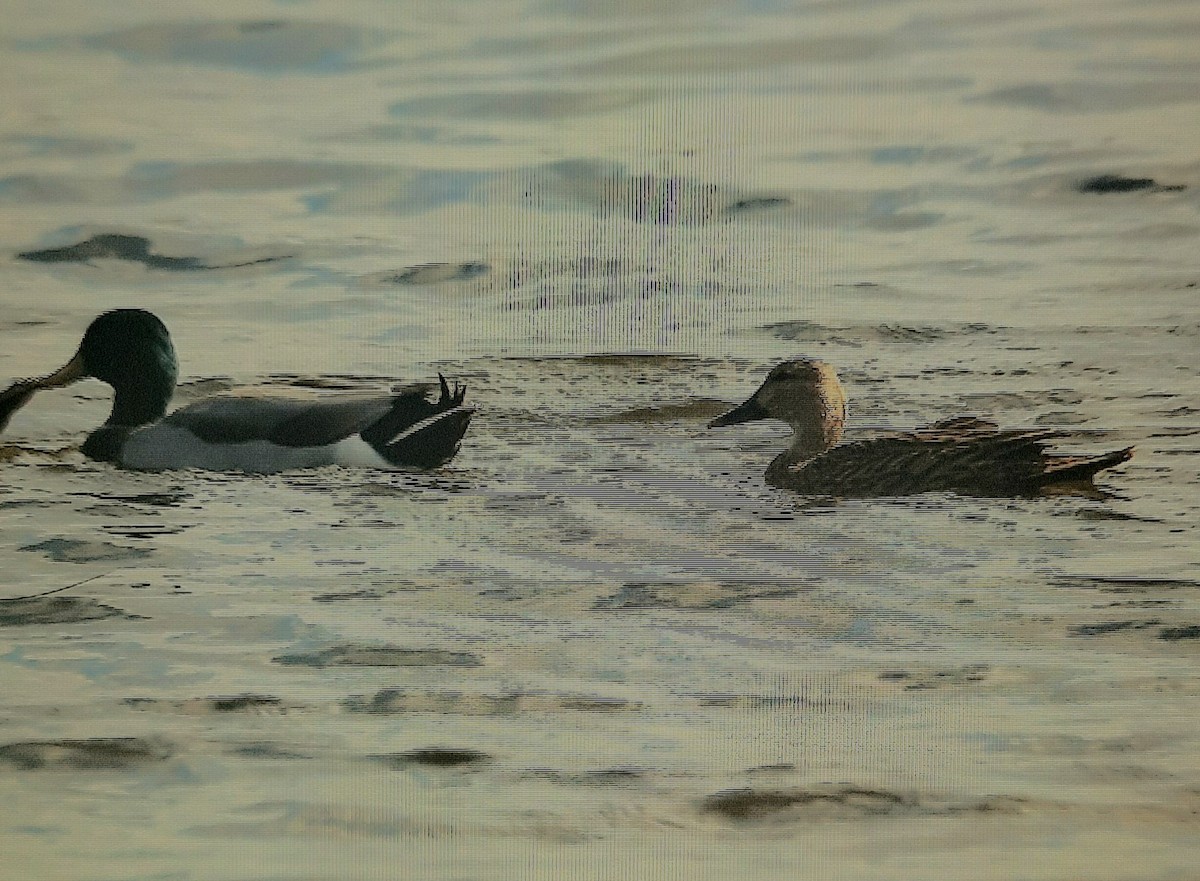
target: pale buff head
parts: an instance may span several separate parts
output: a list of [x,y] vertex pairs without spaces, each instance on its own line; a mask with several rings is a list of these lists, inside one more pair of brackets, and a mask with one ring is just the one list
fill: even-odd
[[792,449],[816,455],[837,444],[843,436],[847,410],[845,393],[832,365],[816,359],[796,359],[778,364],[768,375],[761,386],[746,402],[712,421],[710,427],[729,425],[761,419],[774,418],[788,423],[795,433]]

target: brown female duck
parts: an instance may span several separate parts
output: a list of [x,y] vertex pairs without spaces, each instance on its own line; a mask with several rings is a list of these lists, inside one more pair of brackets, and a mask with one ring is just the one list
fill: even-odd
[[1050,429],[999,429],[996,424],[969,416],[942,421],[913,432],[900,433],[839,445],[846,421],[846,396],[833,367],[817,359],[797,359],[778,364],[748,401],[708,423],[711,428],[770,418],[787,422],[795,433],[790,447],[771,462],[764,475],[768,484],[806,494],[846,497],[897,496],[936,491],[987,497],[1033,495],[1057,489],[1095,491],[1092,481],[1097,472],[1129,460],[1133,447],[1092,456],[1069,456],[1047,452],[1048,443],[1064,433]]

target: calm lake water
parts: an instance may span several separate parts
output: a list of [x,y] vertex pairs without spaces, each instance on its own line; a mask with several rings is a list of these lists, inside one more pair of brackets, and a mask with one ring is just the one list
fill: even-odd
[[[457,459],[432,475],[327,469],[273,476],[125,472],[84,460],[76,446],[106,416],[110,390],[95,381],[40,396],[14,418],[0,445],[0,843],[6,878],[306,881],[348,878],[477,879],[1133,879],[1190,877],[1200,853],[1200,475],[1200,13],[1193,2],[624,3],[216,2],[195,6],[9,3],[0,48],[6,107],[0,119],[0,383],[60,367],[95,314],[121,305],[151,308],[170,326],[183,365],[178,404],[233,387],[378,389],[443,373],[466,384],[478,412]],[[748,396],[775,362],[802,354],[834,363],[851,399],[850,437],[966,414],[1070,431],[1063,448],[1092,452],[1136,444],[1136,458],[1099,480],[1112,497],[979,500],[940,495],[834,503],[766,488],[761,472],[787,435],[777,423],[707,431],[710,416]],[[90,579],[52,597],[17,599]]]

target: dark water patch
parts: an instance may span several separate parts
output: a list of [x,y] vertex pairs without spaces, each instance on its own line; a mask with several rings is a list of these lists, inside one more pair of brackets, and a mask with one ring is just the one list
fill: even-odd
[[250,758],[299,760],[312,759],[313,755],[269,742],[257,742],[253,743],[241,744],[229,748],[228,753],[235,755]]
[[310,22],[281,19],[153,23],[87,38],[83,42],[86,47],[114,52],[130,60],[205,65],[245,69],[262,73],[301,71],[313,73],[335,73],[365,66],[364,52],[386,39],[385,33],[339,24],[332,21]]
[[869,150],[853,150],[842,152],[819,154],[807,154],[804,158],[808,161],[866,161],[876,165],[903,165],[907,166],[959,164],[980,158],[978,150],[960,146],[929,146],[909,144],[901,144],[873,148]]
[[570,772],[551,769],[533,769],[525,773],[525,777],[561,784],[591,786],[627,786],[645,781],[652,773],[646,769],[628,766],[618,766],[595,770],[579,772]]
[[693,695],[700,706],[710,708],[751,710],[755,711],[779,709],[789,711],[808,710],[831,711],[849,711],[852,707],[851,700],[842,698],[830,698],[807,690],[794,693],[767,694],[759,693],[736,693],[714,692]]
[[[941,273],[957,276],[968,276],[998,278],[1011,276],[1029,270],[1036,269],[1037,265],[1033,262],[1013,260],[1004,261],[963,258],[921,262],[920,266],[927,272]],[[915,269],[919,264],[908,263],[902,264],[895,268],[908,269]]]
[[977,802],[960,805],[951,806],[948,812],[955,814],[967,813],[988,814],[1013,815],[1024,813],[1031,809],[1038,808],[1046,808],[1061,809],[1061,806],[1053,803],[1037,803],[1031,799],[1015,796],[997,795],[987,797]]
[[120,616],[134,618],[121,609],[101,603],[89,597],[45,596],[17,599],[0,599],[0,627],[74,623],[99,620]]
[[272,695],[248,693],[234,695],[205,697],[182,700],[165,700],[153,698],[127,698],[122,702],[127,706],[138,710],[163,709],[180,712],[186,715],[201,715],[271,711],[275,713],[286,713],[289,708],[280,698]]
[[1170,191],[1178,191],[1186,189],[1186,185],[1160,185],[1152,178],[1133,178],[1112,174],[1103,174],[1078,181],[1075,187],[1078,192],[1099,194],[1122,193],[1141,191],[1151,191],[1155,192]]
[[1093,80],[1077,80],[1052,83],[1028,83],[999,89],[970,98],[968,102],[978,102],[1028,108],[1048,113],[1110,113],[1164,106],[1177,103],[1189,103],[1195,100],[1196,89],[1193,84],[1166,80],[1138,82],[1105,82]]
[[277,656],[272,659],[275,663],[291,666],[325,667],[334,666],[379,666],[388,667],[411,666],[479,666],[483,663],[479,655],[469,652],[451,651],[435,649],[412,649],[385,645],[381,646],[346,644],[317,651]]
[[634,610],[657,609],[705,610],[725,609],[756,600],[794,597],[806,588],[802,585],[775,585],[758,582],[718,581],[689,581],[685,582],[632,582],[623,584],[616,593],[596,600],[592,607],[597,610]]
[[472,131],[454,124],[425,124],[406,121],[394,123],[370,125],[351,133],[340,131],[317,137],[316,140],[333,141],[343,144],[349,139],[370,141],[409,142],[428,145],[439,144],[450,144],[458,146],[496,146],[505,143],[504,138],[478,130]]
[[[1200,323],[1176,323],[1170,324],[1120,325],[1081,325],[1071,329],[1072,333],[1089,336],[1100,335],[1112,337],[1115,342],[1124,342],[1129,339],[1155,341],[1164,336],[1177,336],[1189,338],[1200,336]],[[1138,394],[1138,398],[1177,397],[1177,393],[1155,390]],[[1195,283],[1179,283],[1178,281],[1162,286],[1169,290],[1189,289],[1195,287]],[[1033,329],[1022,329],[1022,334],[1033,334]],[[1145,291],[1145,285],[1139,285],[1138,291]],[[1057,334],[1062,331],[1053,331]]]
[[88,497],[131,505],[143,505],[153,507],[179,507],[193,496],[190,492],[178,491],[128,494],[96,492],[71,494],[78,496]]
[[819,805],[834,809],[834,813],[844,816],[865,816],[914,811],[918,804],[914,797],[881,790],[848,787],[827,791],[819,791],[800,789],[758,789],[746,788],[721,791],[706,797],[702,803],[702,810],[733,820],[742,821],[761,819],[794,809]]
[[588,772],[578,778],[578,782],[584,785],[626,785],[643,780],[647,775],[647,770],[630,767],[611,767]]
[[[1143,517],[1109,509],[1087,507],[1065,512],[1065,516],[1070,516],[1082,520],[1095,522],[1104,521],[1126,521],[1152,523],[1162,523],[1160,519],[1155,518]],[[1052,516],[1063,516],[1064,512],[1052,512]]]
[[1075,636],[1090,637],[1122,632],[1145,630],[1162,624],[1161,619],[1134,620],[1117,620],[1107,621],[1090,624],[1073,625],[1068,628],[1068,635]]
[[520,696],[515,694],[498,696],[484,695],[470,695],[452,692],[422,692],[392,688],[384,688],[370,696],[356,695],[343,700],[343,705],[348,712],[370,714],[396,714],[416,712],[428,712],[473,715],[506,715],[515,713],[519,710]]
[[[132,524],[128,525],[105,525],[101,527],[106,534],[143,540],[181,533],[191,527],[182,525]],[[83,513],[92,514],[97,514],[110,517],[127,512],[118,506],[104,505],[97,505],[83,509]]]
[[[305,374],[282,373],[269,375],[262,380],[262,385],[330,391],[378,391],[392,381],[392,377],[377,375],[347,374],[323,374],[319,375]],[[437,387],[432,383],[423,383],[423,391],[431,391]]]
[[1002,796],[985,798],[975,802],[957,803],[931,795],[843,785],[817,788],[788,788],[784,789],[748,788],[724,790],[708,796],[701,802],[701,810],[735,822],[750,822],[771,819],[804,821],[842,819],[863,819],[881,817],[912,817],[990,813],[1009,814],[1021,813],[1032,804],[1028,800]]
[[694,365],[710,364],[715,362],[689,355],[631,352],[612,352],[588,354],[576,356],[557,356],[533,358],[528,360],[552,362],[577,361],[584,364],[613,367],[678,369]]
[[265,708],[277,709],[283,705],[280,698],[273,696],[247,693],[231,696],[205,698],[200,701],[200,705],[210,707],[213,712],[217,713],[240,712]]
[[1183,626],[1168,627],[1161,630],[1158,635],[1159,640],[1172,641],[1200,639],[1200,625],[1187,625]]
[[95,259],[116,259],[140,263],[148,268],[178,271],[207,270],[238,268],[290,259],[290,256],[271,256],[243,262],[227,264],[209,264],[196,257],[170,257],[150,252],[151,243],[149,239],[139,236],[120,234],[99,234],[78,243],[64,247],[21,252],[16,257],[27,261],[47,263],[69,262],[74,263],[87,263]]
[[[111,187],[102,184],[98,186],[90,182],[73,180],[59,176],[31,173],[15,173],[0,178],[0,201],[15,204],[41,203],[46,204],[70,204],[90,201],[97,196],[111,196]],[[99,189],[100,193],[92,192]]]
[[409,285],[428,285],[454,281],[464,281],[478,278],[492,272],[492,266],[483,262],[464,262],[462,263],[433,263],[414,265],[398,271],[380,273],[365,277],[369,281],[388,284]]
[[739,193],[713,183],[678,175],[662,175],[653,173],[631,174],[618,164],[578,160],[566,160],[537,167],[522,174],[514,181],[516,197],[530,206],[550,210],[563,200],[590,206],[602,216],[622,217],[641,223],[660,225],[693,226],[792,206],[791,200],[776,193]]
[[648,297],[698,297],[706,301],[735,298],[750,294],[751,285],[743,279],[731,277],[722,259],[712,254],[698,265],[664,269],[659,263],[622,256],[607,256],[608,247],[598,247],[596,253],[575,257],[556,257],[545,260],[519,259],[493,263],[493,272],[466,283],[481,292],[507,295],[500,305],[504,311],[544,310],[559,308],[578,309]]
[[762,211],[793,206],[793,202],[790,198],[778,196],[760,196],[758,197],[748,197],[734,201],[725,208],[725,214],[732,215]]
[[1041,426],[1056,426],[1077,425],[1092,421],[1093,417],[1073,412],[1060,410],[1040,414],[1033,420],[1034,424]]
[[867,343],[897,343],[916,344],[931,343],[979,335],[997,335],[1009,329],[980,323],[963,323],[943,325],[913,325],[891,324],[833,327],[803,320],[765,324],[762,329],[781,339],[799,342],[828,343],[857,347]]
[[931,690],[948,686],[960,686],[986,681],[991,670],[990,664],[976,663],[953,668],[914,671],[906,670],[893,670],[881,671],[877,677],[880,681],[902,683],[904,690]]
[[681,403],[636,408],[596,417],[588,417],[586,421],[602,424],[625,424],[630,423],[641,424],[685,420],[696,420],[707,419],[717,416],[729,409],[729,403],[708,398],[693,398]]
[[[363,200],[369,196],[383,205],[390,199],[402,200],[397,205],[413,203],[421,207],[446,203],[449,182],[475,179],[465,172],[426,171],[350,162],[246,159],[185,162],[169,161],[146,162],[135,165],[121,178],[105,185],[119,187],[118,195],[149,201],[187,196],[200,192],[263,193],[283,191],[300,191],[308,194],[302,200],[315,213],[356,200],[356,209],[361,210]],[[454,199],[460,199],[462,194],[465,183],[455,188]]]
[[100,561],[126,561],[140,559],[150,556],[151,550],[119,546],[110,543],[61,538],[52,538],[35,544],[19,547],[21,551],[42,552],[50,559],[56,562],[86,563]]
[[[672,78],[683,76],[704,77],[766,68],[777,69],[794,65],[875,63],[906,51],[906,41],[891,33],[869,34],[854,33],[773,37],[748,41],[728,40],[721,42],[704,41],[703,45],[689,43],[637,49],[604,56],[601,60],[583,62],[571,71],[578,75],[607,77],[650,76]],[[595,11],[611,15],[611,7],[602,3]],[[889,80],[889,93],[896,88],[895,80]],[[621,15],[632,7],[621,5]]]
[[[307,801],[259,801],[253,805],[252,816],[221,823],[198,823],[187,828],[187,834],[209,840],[232,841],[292,840],[326,840],[335,835],[341,840],[420,841],[452,839],[463,835],[467,824],[458,816],[447,822],[439,822],[422,813],[411,816],[386,810],[378,804],[340,806],[328,802],[317,804]],[[288,876],[322,880],[345,877],[344,870],[332,874]],[[408,877],[401,869],[401,877]]]
[[1036,755],[1075,757],[1112,755],[1156,752],[1173,744],[1178,738],[1152,734],[1142,734],[1095,738],[1066,734],[1002,736],[992,733],[986,734],[989,750],[1008,751]]
[[646,91],[614,88],[594,91],[573,91],[544,89],[507,92],[456,92],[451,94],[411,99],[394,104],[389,109],[390,115],[405,118],[434,118],[447,117],[473,120],[510,119],[542,121],[605,113],[633,106],[649,97]]
[[1123,594],[1141,594],[1159,590],[1200,589],[1200,581],[1168,578],[1129,576],[1063,576],[1053,580],[1053,586],[1076,588],[1098,588],[1101,592]]
[[[887,232],[901,232],[924,229],[937,225],[945,219],[946,215],[938,212],[900,211],[890,211],[869,216],[863,224],[870,229]],[[1026,264],[1006,264],[1014,267],[1022,267]]]
[[[1164,221],[1166,220],[1129,228],[1122,233],[1123,240],[1127,242],[1138,241],[1146,242],[1149,247],[1159,243],[1165,244],[1165,240],[1174,239],[1194,241],[1200,234],[1200,225],[1191,223]],[[1174,186],[1163,186],[1159,191],[1173,191],[1184,189],[1183,184]],[[1182,289],[1197,287],[1195,282],[1182,283]]]
[[549,694],[516,692],[494,695],[448,691],[421,691],[396,688],[385,688],[370,696],[356,695],[346,699],[342,704],[348,712],[370,714],[395,714],[427,712],[457,715],[504,716],[522,713],[551,712],[569,710],[574,711],[610,713],[642,710],[644,706],[640,702],[602,696]]
[[364,588],[351,591],[337,592],[317,595],[313,597],[313,602],[326,603],[353,600],[374,600],[384,597],[387,592],[379,589],[369,588]]
[[416,766],[446,768],[461,768],[482,766],[492,761],[494,756],[482,751],[466,748],[427,747],[404,752],[374,755],[370,758],[392,767],[403,768]]
[[[0,502],[0,511],[6,510],[23,509],[31,508],[34,509],[43,509],[55,507],[57,502],[41,499],[9,499]],[[0,461],[5,461],[4,451],[7,448],[0,446]]]
[[873,329],[876,336],[882,340],[891,340],[897,342],[934,342],[945,339],[949,331],[945,328],[936,328],[930,325],[920,326],[916,328],[902,324],[879,324]]
[[517,260],[505,266],[503,273],[497,273],[498,286],[504,289],[515,290],[542,280],[563,278],[575,281],[591,280],[614,281],[636,275],[646,275],[650,270],[648,266],[616,257],[587,255],[582,257],[564,257],[547,261]]
[[798,770],[797,766],[793,763],[789,762],[779,762],[751,767],[746,769],[744,773],[751,774],[768,774],[790,773]]
[[[977,372],[966,367],[946,366],[931,366],[923,368],[919,371],[919,375],[923,377],[954,378],[973,375]],[[1016,375],[1022,375],[1028,371],[1019,370],[1010,372]]]
[[704,223],[712,220],[723,210],[719,188],[714,184],[689,180],[677,177],[663,177],[647,174],[609,181],[601,190],[599,204],[600,214],[618,214],[639,222],[661,225],[680,225]]
[[197,257],[168,257],[150,253],[150,241],[144,237],[116,234],[101,234],[73,245],[58,248],[21,252],[16,255],[20,259],[36,262],[86,262],[92,259],[120,259],[140,262],[151,268],[186,270],[205,268]]
[[550,705],[563,709],[587,712],[598,712],[605,713],[635,711],[643,709],[644,705],[638,701],[632,701],[622,698],[598,696],[577,695],[573,696],[550,696]]
[[134,737],[74,739],[17,742],[0,746],[0,760],[23,770],[58,769],[87,770],[126,770],[160,762],[173,755],[173,748],[165,741]]
[[1171,418],[1183,416],[1185,417],[1200,414],[1200,408],[1193,407],[1186,405],[1182,405],[1174,408],[1152,411],[1152,415],[1162,416]]
[[13,134],[0,137],[0,144],[9,145],[28,157],[45,158],[62,158],[75,159],[106,155],[131,153],[135,147],[132,142],[95,138],[88,138],[65,136],[28,134]]
[[1014,410],[1024,412],[1033,411],[1050,404],[1079,404],[1083,402],[1080,396],[1058,390],[1039,390],[1026,392],[985,392],[964,394],[957,396],[957,407],[966,412],[983,412],[994,413],[1005,410]]
[[1133,600],[1119,600],[1095,605],[1094,608],[1153,608],[1178,605],[1178,602],[1174,600],[1158,599],[1135,599]]

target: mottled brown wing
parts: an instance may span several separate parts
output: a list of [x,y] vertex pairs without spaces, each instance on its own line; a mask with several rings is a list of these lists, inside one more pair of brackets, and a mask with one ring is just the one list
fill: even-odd
[[982,426],[974,426],[964,433],[942,426],[933,431],[883,437],[841,445],[799,467],[793,468],[781,482],[792,490],[806,493],[847,497],[897,496],[928,492],[953,492],[966,495],[999,496],[1036,492],[1046,465],[1045,442],[1058,433],[1046,430],[983,431]]

